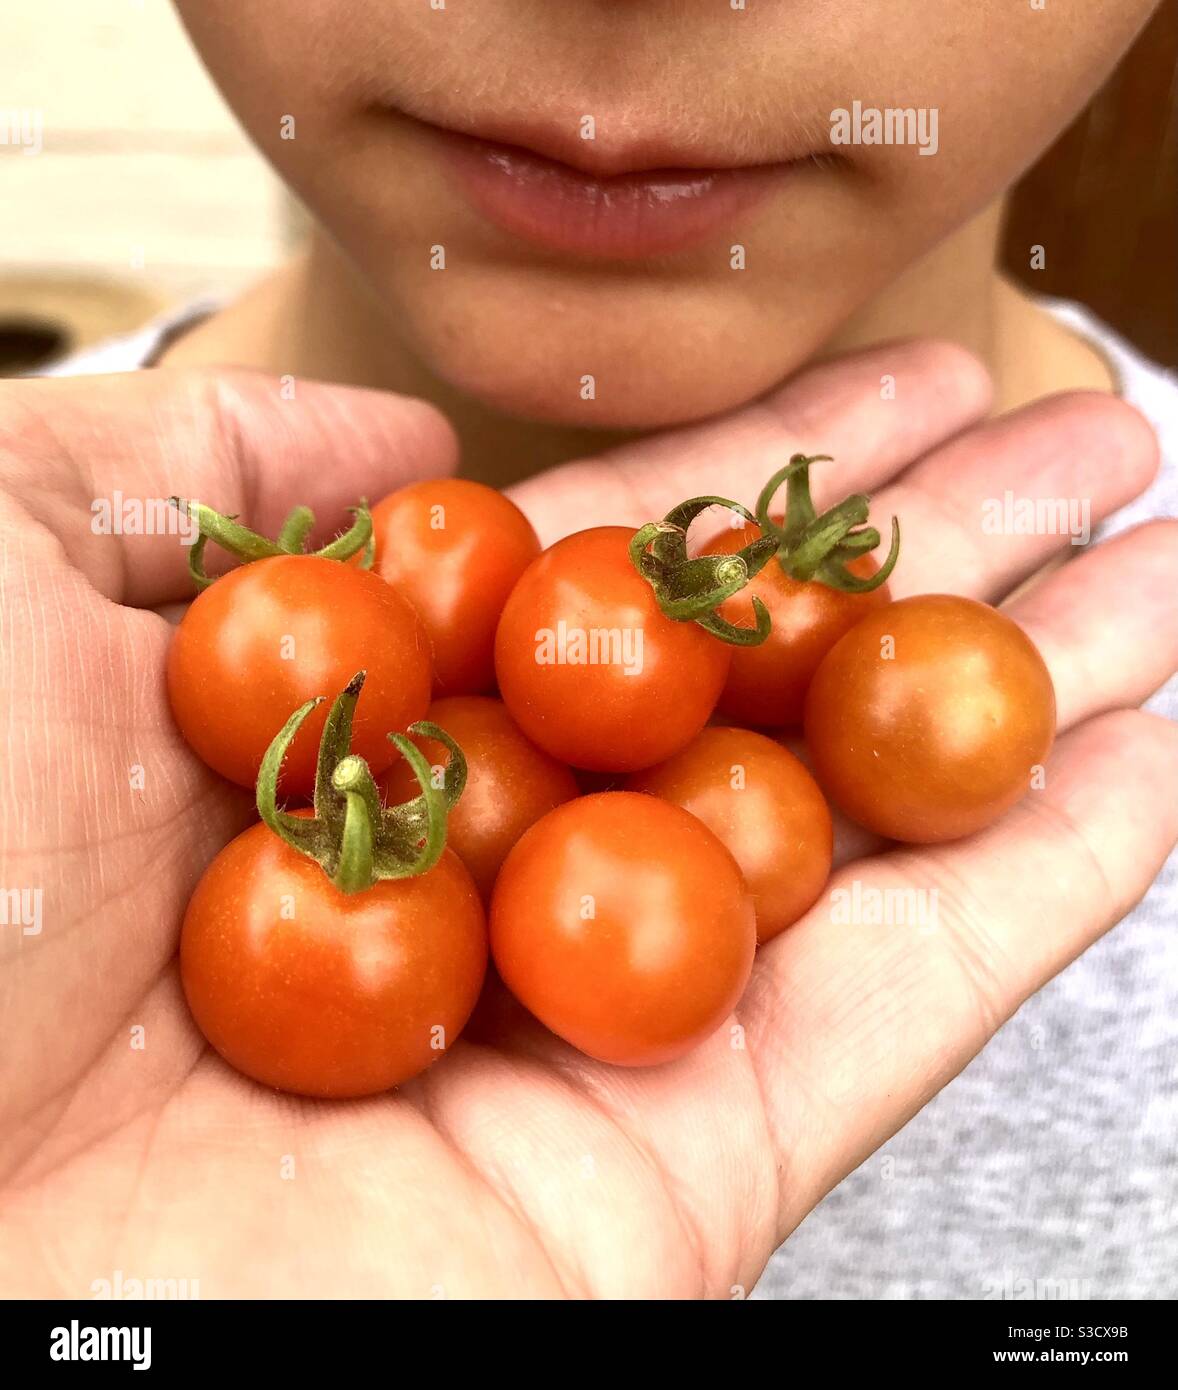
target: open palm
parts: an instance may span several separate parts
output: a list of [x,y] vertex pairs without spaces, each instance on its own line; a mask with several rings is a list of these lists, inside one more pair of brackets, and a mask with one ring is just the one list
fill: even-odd
[[[250,798],[202,769],[175,733],[164,696],[165,609],[187,597],[184,552],[176,536],[94,536],[89,525],[94,498],[196,496],[271,531],[296,501],[336,524],[350,502],[455,466],[451,434],[429,408],[388,396],[306,385],[287,401],[274,382],[245,374],[150,373],[130,380],[11,384],[0,390],[0,644],[5,792],[0,814],[0,884],[10,908],[0,934],[0,1282],[4,1294],[86,1296],[100,1279],[198,1280],[200,1296],[738,1296],[752,1287],[771,1252],[814,1204],[957,1073],[1026,997],[1132,907],[1178,838],[1178,733],[1134,708],[1178,666],[1178,637],[1169,610],[1178,575],[1178,525],[1156,522],[1050,571],[1008,604],[1045,654],[1057,688],[1061,731],[1045,783],[997,826],[963,843],[924,849],[881,847],[846,827],[833,886],[936,888],[940,909],[933,928],[836,923],[828,897],[761,953],[736,1021],[682,1062],[644,1071],[593,1064],[549,1035],[493,984],[453,1053],[418,1081],[367,1102],[321,1103],[274,1094],[238,1076],[205,1046],[186,1013],[174,959],[183,907],[206,863],[253,816]],[[902,515],[906,540],[893,591],[952,590],[999,602],[1068,547],[1060,536],[982,536],[981,501],[1015,488],[1021,496],[1090,498],[1094,522],[1142,491],[1156,463],[1149,431],[1128,408],[1102,397],[1060,397],[991,424],[981,369],[955,348],[895,346],[812,371],[748,411],[545,474],[516,490],[546,541],[588,524],[647,521],[691,493],[718,492],[745,500],[796,449],[836,456],[815,482],[820,502],[859,488],[876,491],[878,516]],[[38,902],[40,932],[21,928],[15,904]],[[880,399],[883,375],[896,379],[896,399]]]

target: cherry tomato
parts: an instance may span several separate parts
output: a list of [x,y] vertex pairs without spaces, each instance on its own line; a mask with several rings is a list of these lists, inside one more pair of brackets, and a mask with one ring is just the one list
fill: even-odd
[[[720,607],[721,615],[737,625],[748,622],[749,594],[760,598],[769,612],[772,625],[768,639],[758,646],[736,648],[719,705],[721,713],[744,724],[763,727],[783,727],[801,724],[806,690],[820,661],[833,644],[865,614],[890,602],[887,583],[867,593],[846,593],[815,580],[800,581],[785,573],[777,561],[770,561],[739,595]],[[759,536],[759,527],[748,525],[722,534],[708,548],[716,552],[736,552]],[[879,565],[871,555],[863,555],[848,563],[847,568],[853,576],[865,579],[878,572]]]
[[[437,699],[426,717],[455,738],[467,761],[468,776],[464,792],[447,819],[447,842],[464,862],[484,898],[488,900],[501,863],[526,829],[546,813],[579,794],[573,772],[529,743],[499,700],[479,695]],[[403,760],[396,761],[380,782],[389,804],[407,801],[419,791],[411,769]],[[438,742],[416,736],[415,741],[435,768],[448,765],[448,751]]]
[[993,822],[1028,790],[1033,770],[1047,758],[1055,732],[1055,698],[1050,676],[1039,652],[1017,624],[985,604],[957,596],[923,595],[896,602],[867,616],[839,640],[822,662],[810,686],[805,713],[805,732],[818,782],[847,814],[877,834],[904,841],[933,843],[967,835]]
[[695,623],[665,617],[649,584],[633,567],[627,549],[635,532],[623,527],[600,527],[573,534],[545,551],[524,573],[507,601],[496,637],[495,660],[501,695],[516,722],[534,743],[564,763],[592,771],[633,771],[659,762],[686,745],[706,723],[723,686],[730,662],[730,648]]
[[[367,669],[368,676],[354,725],[354,749],[379,773],[398,756],[386,736],[423,717],[429,701],[430,675],[428,640],[410,604],[375,574],[332,560],[308,556],[279,556],[248,563],[225,574],[195,599],[173,635],[167,659],[167,683],[172,712],[183,736],[206,764],[233,782],[252,787],[267,747],[292,710],[309,699],[343,688],[358,669]],[[326,717],[326,706],[312,715],[295,740],[283,769],[282,786],[288,794],[307,795],[313,788],[317,746]]]
[[830,873],[833,844],[831,816],[824,797],[807,769],[793,754],[769,738],[742,729],[708,727],[682,751],[660,766],[632,775],[625,784],[629,790],[649,793],[681,806],[708,826],[735,857],[754,898],[758,941],[764,943],[796,921],[819,898]]
[[682,809],[653,797],[627,792],[609,792],[580,798],[555,809],[528,830],[505,861],[494,891],[491,913],[491,949],[501,977],[518,1000],[556,1034],[598,1061],[637,1066],[663,1063],[687,1053],[721,1026],[740,997],[750,974],[756,941],[752,899],[733,857],[705,825]]
[[318,865],[285,844],[263,824],[257,824],[232,841],[210,864],[189,904],[182,930],[180,958],[183,987],[196,1022],[212,1046],[238,1070],[264,1084],[307,1096],[337,1098],[371,1095],[404,1082],[435,1062],[456,1041],[479,996],[487,961],[485,921],[475,886],[457,856],[448,850],[431,870],[417,877],[382,881],[362,892],[344,894],[334,886]]
[[441,479],[414,483],[384,498],[372,511],[376,555],[374,567],[378,574],[412,602],[432,643],[435,694],[454,695],[484,692],[494,685],[494,632],[508,594],[524,570],[540,552],[539,540],[524,514],[506,496],[482,484],[462,479]]

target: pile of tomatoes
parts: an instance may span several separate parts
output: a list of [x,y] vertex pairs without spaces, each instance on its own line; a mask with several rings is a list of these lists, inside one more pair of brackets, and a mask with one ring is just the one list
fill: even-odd
[[[985,604],[940,594],[891,601],[886,582],[899,553],[898,525],[882,565],[862,495],[818,515],[810,499],[810,458],[797,456],[767,483],[754,514],[722,497],[695,498],[642,528],[604,527],[576,532],[543,551],[524,514],[498,492],[462,479],[416,483],[355,514],[353,527],[318,552],[306,548],[314,518],[299,507],[272,541],[201,505],[182,502],[201,529],[189,563],[199,593],[173,635],[166,672],[172,712],[191,749],[220,776],[255,790],[260,819],[215,857],[193,894],[181,933],[181,980],[195,1020],[214,1048],[238,1070],[267,1085],[318,1098],[372,1095],[412,1078],[451,1048],[480,1000],[490,957],[503,984],[550,1031],[599,1061],[651,1065],[678,1058],[717,1031],[742,996],[757,948],[794,924],[821,896],[832,866],[832,803],[868,829],[893,840],[927,842],[967,835],[996,819],[1022,795],[1053,742],[1055,696],[1042,658],[1020,628]],[[729,520],[703,549],[688,548],[688,531],[704,514]],[[209,540],[243,562],[213,581],[203,567]],[[813,773],[782,741],[800,725]]]

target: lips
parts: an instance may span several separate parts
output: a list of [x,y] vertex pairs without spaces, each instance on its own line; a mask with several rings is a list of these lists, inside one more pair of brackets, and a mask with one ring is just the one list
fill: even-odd
[[582,167],[515,145],[499,143],[436,128],[431,129],[459,189],[480,215],[507,234],[550,251],[577,256],[629,260],[674,253],[724,233],[726,244],[739,239],[746,215],[803,161],[724,168],[641,168],[615,172],[600,172],[643,157],[636,144],[611,157],[608,151],[570,149]]

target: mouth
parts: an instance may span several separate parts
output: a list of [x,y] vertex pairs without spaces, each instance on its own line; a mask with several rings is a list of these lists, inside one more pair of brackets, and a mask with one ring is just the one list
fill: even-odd
[[[543,131],[528,132],[528,145],[502,142],[431,125],[424,127],[438,146],[456,186],[476,212],[504,233],[549,251],[581,257],[629,260],[664,255],[706,242],[724,231],[726,246],[739,242],[750,213],[788,178],[818,162],[809,155],[775,162],[726,166],[709,158],[697,168],[664,162],[669,151],[650,142],[610,148],[576,134],[555,136]],[[548,152],[559,148],[559,158]]]

